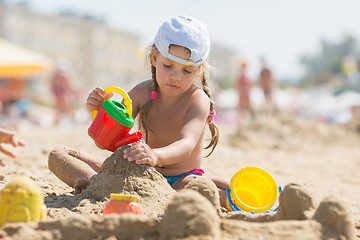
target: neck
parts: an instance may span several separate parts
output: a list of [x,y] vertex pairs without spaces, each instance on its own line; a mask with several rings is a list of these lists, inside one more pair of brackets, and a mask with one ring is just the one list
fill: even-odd
[[170,107],[182,101],[182,99],[186,98],[195,91],[197,87],[193,84],[192,83],[191,87],[181,94],[176,96],[171,96],[162,94],[160,90],[157,98],[161,101],[164,106],[168,106]]

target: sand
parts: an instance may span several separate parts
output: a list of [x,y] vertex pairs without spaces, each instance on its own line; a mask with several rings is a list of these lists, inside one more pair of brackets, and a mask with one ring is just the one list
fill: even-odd
[[[67,127],[40,127],[27,124],[20,124],[17,130],[20,138],[26,140],[26,147],[17,149],[18,158],[14,159],[0,156],[8,165],[0,170],[0,187],[2,188],[16,176],[24,175],[32,178],[41,188],[47,208],[47,217],[45,221],[28,223],[6,223],[0,230],[0,238],[5,239],[204,239],[351,239],[360,238],[360,196],[358,184],[360,180],[360,147],[359,121],[354,121],[346,126],[337,126],[297,118],[287,115],[260,116],[253,121],[245,121],[233,126],[219,124],[221,136],[219,145],[213,154],[202,162],[206,175],[214,175],[230,178],[240,169],[246,166],[258,166],[267,169],[283,189],[278,201],[279,211],[266,214],[254,214],[242,212],[229,212],[219,206],[218,195],[212,182],[205,178],[199,178],[189,184],[183,191],[176,193],[155,169],[147,166],[139,166],[124,160],[120,149],[113,154],[96,148],[92,140],[87,134],[88,125]],[[74,190],[58,179],[47,168],[47,159],[51,150],[58,146],[65,146],[102,155],[106,160],[99,174],[94,178],[94,182],[82,194],[74,195]],[[109,198],[110,192],[119,192],[138,196],[144,209],[145,216],[129,214],[102,216],[102,211]]]

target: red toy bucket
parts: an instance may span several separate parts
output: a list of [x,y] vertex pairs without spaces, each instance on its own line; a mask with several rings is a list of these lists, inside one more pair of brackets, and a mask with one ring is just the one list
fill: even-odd
[[93,122],[88,130],[89,135],[100,145],[104,148],[110,151],[114,151],[123,145],[138,141],[142,139],[142,135],[140,131],[130,134],[129,133],[134,124],[134,119],[132,116],[132,111],[131,100],[129,97],[122,89],[114,87],[110,87],[105,89],[106,92],[110,92],[115,91],[121,94],[124,98],[124,103],[127,107],[116,101],[106,100],[102,103],[98,112],[96,111],[93,112]]

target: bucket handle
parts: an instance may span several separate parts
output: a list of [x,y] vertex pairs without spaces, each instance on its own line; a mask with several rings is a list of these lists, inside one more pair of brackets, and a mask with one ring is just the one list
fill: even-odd
[[[126,107],[126,111],[130,118],[132,115],[132,101],[127,93],[120,88],[118,87],[109,87],[104,89],[104,91],[107,93],[116,92],[120,94],[124,99],[124,104]],[[91,117],[92,121],[94,120],[95,116],[96,116],[98,111],[97,110],[93,110],[91,114]],[[103,97],[101,94],[100,95]]]

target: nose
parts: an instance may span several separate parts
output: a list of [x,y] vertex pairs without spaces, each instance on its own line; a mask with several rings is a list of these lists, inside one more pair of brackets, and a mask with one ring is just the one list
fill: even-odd
[[180,81],[181,79],[181,74],[179,70],[175,69],[171,72],[170,78],[171,80],[176,81]]

